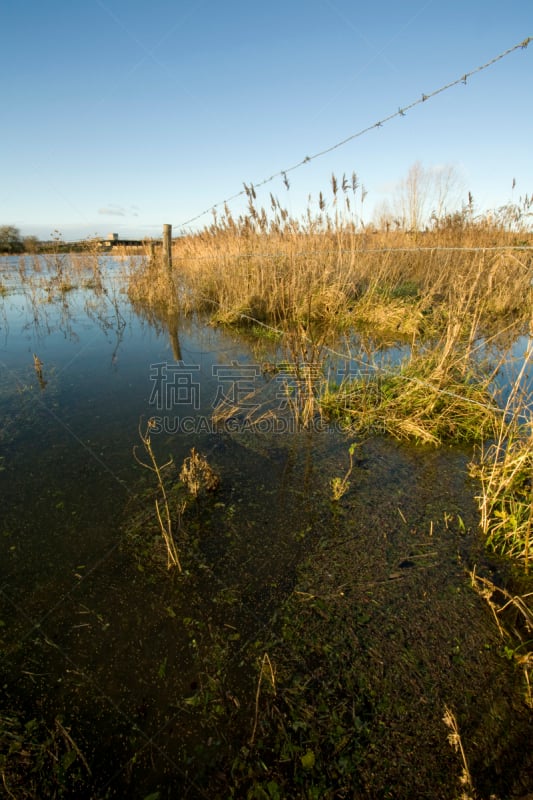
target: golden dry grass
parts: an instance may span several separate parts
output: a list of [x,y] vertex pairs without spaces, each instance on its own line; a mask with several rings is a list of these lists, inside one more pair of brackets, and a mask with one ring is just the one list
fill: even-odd
[[271,209],[256,208],[252,192],[247,213],[235,219],[229,209],[201,231],[173,240],[173,286],[158,256],[153,255],[129,274],[130,299],[163,308],[178,304],[181,312],[206,311],[217,324],[242,324],[252,320],[290,327],[297,323],[319,322],[336,330],[359,324],[401,339],[423,336],[427,339],[449,327],[450,320],[473,334],[520,321],[532,302],[531,283],[532,251],[521,246],[533,242],[531,234],[510,232],[488,223],[440,226],[428,232],[382,231],[364,229],[349,213],[348,197],[342,207],[337,196],[328,216],[322,203],[314,213],[310,208],[301,219],[292,218],[275,197],[271,199]]

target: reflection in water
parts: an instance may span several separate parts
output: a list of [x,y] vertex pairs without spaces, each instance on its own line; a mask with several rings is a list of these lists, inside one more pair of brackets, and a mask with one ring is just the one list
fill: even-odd
[[164,324],[167,328],[168,332],[174,360],[177,362],[182,361],[182,357],[178,331],[179,331],[179,316],[176,311],[168,314]]
[[43,363],[35,353],[33,355],[34,367],[38,380],[41,391],[42,391],[46,388],[47,382],[43,376]]
[[167,334],[173,357],[176,362],[182,361],[182,350],[179,337],[179,331],[181,323],[181,317],[178,309],[157,308],[145,306],[137,302],[132,304],[138,316],[145,321],[157,331]]
[[79,342],[82,337],[81,330],[87,330],[87,319],[107,337],[112,334],[116,343],[110,360],[115,363],[127,323],[124,317],[116,264],[109,258],[103,259],[104,264],[73,257],[75,268],[72,274],[68,268],[69,262],[65,253],[57,256],[33,256],[20,259],[17,272],[7,270],[10,261],[4,258],[3,271],[9,289],[3,298],[1,314],[4,331],[4,347],[8,348],[10,325],[22,324],[24,332],[32,337],[36,343],[43,343],[59,331],[67,341]]

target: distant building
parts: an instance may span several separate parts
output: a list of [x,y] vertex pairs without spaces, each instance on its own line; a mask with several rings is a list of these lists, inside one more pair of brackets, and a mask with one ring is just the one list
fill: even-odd
[[110,249],[118,245],[122,246],[139,247],[143,244],[142,240],[124,239],[120,239],[118,233],[109,233],[105,238],[100,240],[100,247],[106,249]]

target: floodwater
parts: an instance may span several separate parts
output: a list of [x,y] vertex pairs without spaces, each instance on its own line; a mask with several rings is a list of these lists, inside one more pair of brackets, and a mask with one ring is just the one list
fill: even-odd
[[[468,571],[474,566],[496,581],[510,580],[506,565],[485,555],[476,530],[475,485],[467,478],[468,450],[413,448],[376,438],[358,446],[346,494],[337,505],[330,502],[330,479],[347,474],[349,439],[325,425],[304,433],[291,427],[281,380],[264,368],[279,356],[268,340],[253,343],[197,319],[161,318],[131,307],[123,288],[120,263],[105,261],[102,282],[64,292],[44,289],[46,274],[21,282],[17,260],[3,259],[5,294],[0,300],[0,687],[0,765],[7,796],[96,798],[239,797],[450,797],[458,790],[461,762],[449,743],[442,719],[446,705],[459,714],[479,796],[516,797],[532,789],[530,713],[523,701],[522,675],[507,658],[489,607],[470,588]],[[183,461],[194,447],[220,476],[220,488],[189,503],[176,533],[185,572],[167,571],[155,510],[156,476],[134,457],[147,461],[138,435],[152,418],[151,441],[159,464],[174,461],[164,473],[170,495]],[[311,725],[312,708],[349,701],[356,711],[335,746]],[[346,635],[348,661],[333,675],[322,672],[339,642]],[[276,697],[267,696],[262,668],[266,652],[277,676]],[[213,412],[220,403],[239,403],[240,411],[214,423]],[[334,774],[321,758],[322,746],[330,761],[342,754],[344,766]],[[307,701],[305,712],[291,699],[294,685]],[[265,411],[261,424],[252,430],[246,420]],[[342,676],[358,670],[357,688]],[[282,708],[284,725],[274,723]]]

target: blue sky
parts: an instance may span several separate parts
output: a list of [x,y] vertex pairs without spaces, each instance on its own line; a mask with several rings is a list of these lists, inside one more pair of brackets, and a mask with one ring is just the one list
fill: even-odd
[[[114,231],[125,237],[159,235],[163,223],[173,223],[176,233],[184,222],[242,189],[243,182],[257,182],[349,136],[482,64],[533,34],[532,0],[387,0],[366,4],[349,0],[246,0],[191,0],[175,2],[168,0],[5,0],[0,9],[0,86],[2,105],[0,164],[0,224],[15,224],[23,234],[46,238],[57,228],[67,240]],[[498,206],[512,199],[512,180],[516,179],[514,198],[533,191],[533,41],[527,50],[518,50],[488,69],[387,124],[292,172],[288,192],[279,178],[266,187],[296,214],[303,212],[309,194],[329,193],[330,175],[356,172],[368,192],[363,213],[367,220],[416,160],[429,169],[452,164],[480,209]],[[238,199],[231,206],[236,212],[243,206]],[[194,225],[210,222],[208,214]]]

